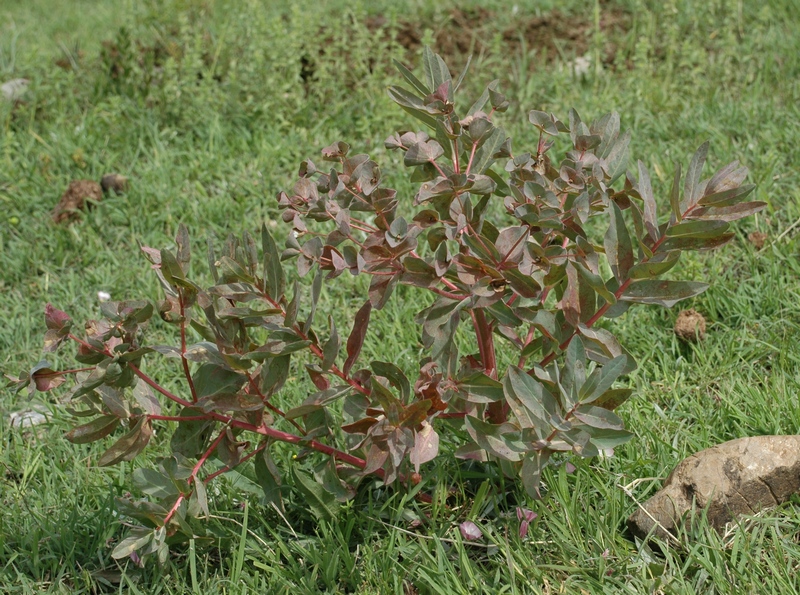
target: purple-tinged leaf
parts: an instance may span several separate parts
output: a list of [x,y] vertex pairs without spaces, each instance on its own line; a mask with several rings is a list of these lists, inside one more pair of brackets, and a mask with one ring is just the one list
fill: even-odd
[[71,325],[71,319],[66,313],[53,307],[49,302],[45,307],[45,318],[46,328],[49,330],[54,330],[58,331],[70,325]]
[[142,416],[131,430],[127,434],[122,437],[103,454],[98,462],[98,466],[108,466],[116,464],[123,461],[129,461],[136,457],[147,445],[152,435],[152,427],[150,421],[146,416]]
[[649,280],[633,281],[623,293],[620,300],[646,304],[654,304],[666,307],[671,307],[679,301],[699,295],[710,286],[706,283],[683,281]]
[[65,434],[66,439],[75,444],[81,444],[93,442],[101,439],[109,435],[118,427],[120,420],[118,417],[111,415],[103,415],[86,424],[74,428]]
[[696,209],[691,213],[691,219],[695,219],[707,221],[713,220],[730,222],[738,220],[756,213],[762,210],[767,206],[767,202],[755,201],[728,206],[711,207]]
[[709,142],[705,141],[696,151],[688,167],[684,184],[684,193],[681,207],[683,211],[694,206],[701,197],[701,191],[700,182],[702,171],[707,155],[709,147]]
[[430,424],[426,422],[422,422],[422,430],[415,432],[415,442],[409,454],[409,460],[414,466],[416,472],[419,472],[419,466],[432,460],[437,456],[439,448],[439,436]]
[[519,532],[519,536],[522,540],[527,536],[529,524],[539,516],[536,513],[528,509],[517,507],[516,512],[517,518],[520,522]]
[[659,252],[663,252],[675,250],[709,250],[717,248],[726,244],[734,238],[736,234],[732,233],[726,233],[718,237],[706,238],[699,238],[688,236],[667,238],[659,248]]
[[574,412],[574,416],[582,422],[589,426],[596,428],[603,429],[620,430],[624,429],[624,422],[615,414],[609,410],[604,408],[591,405],[582,405]]
[[621,388],[617,389],[612,389],[607,391],[596,400],[594,401],[594,405],[600,407],[613,411],[627,400],[633,394],[633,390],[629,388]]
[[417,143],[411,146],[406,153],[404,159],[404,165],[411,166],[422,165],[434,161],[443,155],[444,151],[441,145],[435,140],[428,140],[428,141]]
[[685,221],[685,222],[669,227],[666,231],[668,238],[679,237],[696,238],[701,239],[718,237],[725,232],[729,228],[729,224],[724,221]]
[[750,185],[740,186],[705,195],[698,203],[701,206],[705,206],[722,207],[735,205],[752,192],[755,188],[755,184],[748,184]]
[[738,161],[733,161],[714,174],[706,186],[704,193],[706,196],[740,186],[748,174],[748,168],[744,167],[740,167]]
[[604,245],[608,262],[617,281],[621,283],[628,279],[629,272],[634,263],[634,255],[630,236],[623,217],[622,212],[615,202],[611,200],[610,211],[611,209],[610,225],[604,239]]
[[672,219],[676,222],[680,223],[683,211],[681,207],[680,196],[681,165],[678,161],[674,163],[675,170],[670,195],[670,203],[672,211]]
[[520,478],[522,479],[523,485],[528,495],[535,499],[541,499],[540,484],[542,471],[546,464],[551,454],[549,450],[544,449],[526,454],[520,469]]
[[346,348],[348,355],[342,370],[344,374],[348,374],[360,354],[365,339],[370,317],[372,306],[371,301],[367,301],[359,310],[356,314],[352,330],[348,338]]
[[571,326],[576,327],[581,321],[581,306],[580,299],[579,274],[575,266],[570,262],[566,266],[567,284],[561,302],[561,308],[567,321]]
[[466,541],[474,541],[482,538],[483,534],[479,528],[474,522],[470,521],[463,521],[459,526],[459,530],[463,539]]
[[326,161],[338,161],[347,155],[350,147],[347,143],[341,141],[337,141],[322,150],[323,159]]
[[658,229],[656,203],[654,198],[649,174],[642,161],[638,161],[639,179],[639,192],[644,202],[644,207],[643,211],[645,226],[650,237],[655,242],[658,238]]

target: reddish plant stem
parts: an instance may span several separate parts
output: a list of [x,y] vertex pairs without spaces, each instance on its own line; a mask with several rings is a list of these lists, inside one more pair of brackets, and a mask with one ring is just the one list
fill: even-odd
[[436,287],[431,287],[430,290],[437,294],[452,300],[461,301],[471,296],[462,294],[455,294],[441,289]]
[[202,415],[188,416],[172,416],[166,415],[148,414],[147,418],[151,420],[170,421],[178,422],[189,421],[204,421],[209,420],[209,416],[206,414]]
[[[225,430],[223,429],[218,436],[207,450],[201,457],[193,468],[190,475],[188,482],[190,484],[195,482],[197,474],[202,466],[217,447],[224,437],[225,435]],[[180,493],[176,501],[164,519],[163,526],[166,526],[179,507],[182,501],[186,498],[186,494]]]
[[280,409],[271,403],[267,397],[262,392],[249,373],[245,372],[250,389],[254,391],[260,398],[264,404],[269,410],[283,418],[294,426],[303,436],[306,432],[295,420],[286,418],[286,414]]
[[258,447],[240,459],[236,465],[230,466],[226,466],[208,475],[203,481],[204,484],[208,484],[213,479],[235,468],[249,460],[258,453],[264,450],[269,443],[265,442]]
[[473,143],[469,159],[465,173],[466,177],[470,174],[471,168],[472,167],[478,144],[479,143]]
[[192,400],[195,404],[198,400],[197,394],[186,357],[186,329],[185,304],[183,291],[179,291],[179,303],[181,320],[180,327],[181,351],[181,359],[183,371],[191,392]]
[[[524,342],[523,349],[529,345],[533,338],[535,331],[535,327],[532,325],[530,325],[526,338]],[[518,367],[521,368],[524,366],[527,359],[528,358],[524,356],[520,356],[518,364]]]
[[96,367],[87,367],[84,368],[65,370],[56,371],[44,373],[40,372],[36,372],[36,377],[47,377],[60,376],[70,374],[76,374],[82,372],[89,371],[93,371]]
[[442,177],[447,178],[447,176],[440,166],[439,165],[435,160],[429,160],[429,164],[430,162],[436,169]]

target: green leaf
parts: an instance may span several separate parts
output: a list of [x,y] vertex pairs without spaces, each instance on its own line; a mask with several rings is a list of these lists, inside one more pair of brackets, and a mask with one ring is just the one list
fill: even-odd
[[[184,421],[179,421],[170,441],[170,448],[172,452],[177,453],[187,458],[195,458],[201,456],[207,447],[210,436],[216,423],[212,420],[186,420]],[[200,410],[186,407],[182,409],[179,415],[181,417],[193,417],[202,414]]]
[[611,212],[610,225],[604,239],[604,245],[607,259],[615,277],[620,284],[628,279],[629,272],[634,263],[634,255],[630,236],[626,227],[622,212],[615,202],[611,201]]
[[334,495],[328,492],[308,474],[293,465],[292,472],[293,484],[303,495],[306,503],[309,507],[312,513],[320,519],[329,521],[336,517],[339,505]]
[[432,129],[436,130],[437,121],[428,111],[422,100],[401,87],[391,85],[388,89],[388,93],[391,99],[397,103],[404,110],[427,125]]
[[584,426],[583,429],[591,436],[590,441],[597,449],[604,450],[614,448],[629,441],[635,435],[629,431],[621,430],[594,428],[590,426]]
[[281,477],[279,471],[272,458],[269,452],[269,447],[265,447],[259,454],[255,455],[255,464],[254,462],[256,480],[261,487],[263,491],[266,502],[276,505],[279,509],[283,509],[281,494]]
[[401,369],[394,364],[389,362],[372,361],[370,365],[375,374],[386,378],[391,382],[392,386],[400,391],[403,401],[407,403],[411,395],[411,387],[408,379]]
[[596,368],[590,375],[585,383],[580,387],[579,394],[579,399],[582,404],[587,404],[591,403],[607,392],[607,391],[613,384],[625,371],[628,366],[628,356],[622,355],[617,357],[601,367]]
[[472,116],[479,111],[481,111],[489,99],[489,91],[496,89],[499,83],[499,78],[490,82],[484,90],[480,97],[475,102],[470,108],[467,113],[467,116]]
[[128,557],[134,552],[142,549],[153,542],[154,535],[157,530],[143,527],[139,528],[137,527],[132,530],[114,549],[111,554],[112,558],[117,559],[122,559]]
[[472,174],[482,174],[488,169],[495,159],[494,154],[500,149],[507,138],[504,128],[497,127],[493,130],[489,137],[485,139],[475,154],[470,172]]
[[433,89],[428,88],[407,68],[403,64],[396,60],[392,60],[395,66],[401,74],[422,96],[426,96],[432,93]]
[[604,408],[590,405],[583,405],[574,411],[574,417],[578,419],[585,424],[594,428],[605,429],[620,430],[624,429],[624,422],[615,414],[609,410]]
[[573,338],[567,348],[565,360],[561,375],[560,383],[563,388],[562,396],[566,398],[565,407],[571,407],[578,397],[578,390],[586,382],[587,357],[585,348],[582,337],[579,335]]
[[629,155],[629,147],[631,136],[629,131],[627,131],[617,138],[611,147],[605,160],[606,166],[606,170],[610,179],[607,185],[611,186],[617,178],[626,172]]
[[246,376],[226,369],[214,364],[201,364],[192,376],[193,381],[198,398],[208,397],[220,394],[236,394],[244,385],[247,381]]
[[458,381],[458,388],[459,392],[465,395],[466,400],[473,403],[491,403],[499,401],[504,397],[503,385],[496,380],[491,378],[482,372],[475,372]]
[[537,380],[516,366],[509,366],[503,382],[504,393],[507,399],[517,400],[536,418],[548,426],[552,425],[554,421],[558,422],[561,418],[560,408],[554,396]]
[[525,448],[521,443],[513,448],[510,445],[509,441],[504,435],[503,429],[506,427],[501,425],[490,424],[472,416],[466,416],[465,421],[465,425],[470,435],[479,446],[494,455],[501,458],[512,462],[521,460],[522,456],[521,453]]
[[680,251],[657,253],[654,257],[647,261],[633,266],[629,272],[630,279],[653,279],[669,271],[676,265],[679,260],[681,253]]
[[443,83],[450,83],[448,99],[452,101],[452,79],[448,68],[442,58],[431,50],[429,46],[425,46],[423,50],[423,68],[428,86],[432,91],[436,91]]
[[617,389],[612,389],[607,391],[596,400],[594,402],[595,406],[602,407],[613,411],[622,404],[629,399],[633,392],[633,390],[629,388],[619,388]]
[[671,307],[679,301],[696,296],[704,291],[710,286],[706,283],[683,281],[648,280],[633,281],[619,298],[623,301],[628,301],[638,303],[660,305],[666,307]]
[[459,89],[468,71],[472,59],[472,55],[469,55],[466,63],[453,88],[454,93]]

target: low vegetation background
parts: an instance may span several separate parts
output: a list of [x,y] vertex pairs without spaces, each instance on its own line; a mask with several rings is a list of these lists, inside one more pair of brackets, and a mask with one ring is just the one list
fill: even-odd
[[[530,108],[565,115],[574,106],[587,121],[615,109],[633,135],[631,153],[649,166],[657,201],[666,205],[673,160],[684,162],[701,142],[711,139],[710,170],[736,158],[751,169],[755,200],[767,201],[768,209],[735,225],[737,238],[722,251],[688,256],[680,266],[680,277],[712,282],[712,289],[686,304],[707,317],[707,340],[684,345],[672,333],[677,310],[634,308],[614,329],[641,365],[628,379],[636,394],[619,412],[636,437],[609,458],[547,468],[543,477],[546,497],[534,502],[491,467],[466,467],[445,456],[427,471],[435,504],[423,505],[392,489],[366,490],[329,521],[319,521],[297,494],[286,502],[285,515],[260,504],[260,490],[245,472],[223,478],[210,489],[211,507],[234,521],[212,518],[214,538],[175,552],[165,566],[115,563],[109,553],[125,530],[114,516],[113,499],[130,489],[130,464],[102,470],[93,467],[105,444],[74,446],[62,438],[70,423],[59,404],[2,391],[0,429],[0,590],[4,593],[555,593],[604,592],[723,593],[800,592],[800,499],[744,521],[722,536],[700,525],[677,548],[635,542],[624,535],[624,520],[682,458],[702,448],[742,436],[797,433],[800,422],[800,141],[800,4],[795,0],[732,1],[650,0],[481,2],[177,0],[119,1],[5,0],[0,8],[0,83],[21,77],[31,81],[19,100],[0,103],[0,372],[14,375],[40,358],[44,303],[53,302],[80,320],[94,316],[100,291],[119,299],[160,296],[136,243],[170,248],[179,223],[187,224],[196,240],[250,230],[279,217],[274,193],[292,184],[298,162],[338,139],[381,162],[386,176],[412,202],[411,184],[402,180],[401,156],[385,151],[382,140],[396,129],[418,127],[388,99],[385,88],[398,81],[392,58],[412,66],[427,43],[457,70],[473,55],[468,95],[476,95],[495,77],[513,104],[499,119],[520,147],[536,143],[537,133],[526,118]],[[404,288],[374,319],[364,355],[415,370],[420,352],[414,293]],[[129,191],[107,197],[73,225],[56,225],[49,215],[70,180],[98,178],[113,170],[129,177]],[[357,308],[346,283],[326,288],[319,304],[346,328]],[[49,423],[31,428],[11,427],[8,414],[39,405],[48,411]],[[467,519],[481,527],[482,539],[465,542],[457,526]],[[524,539],[519,537],[518,505],[537,513]],[[298,369],[293,398],[308,390]]]

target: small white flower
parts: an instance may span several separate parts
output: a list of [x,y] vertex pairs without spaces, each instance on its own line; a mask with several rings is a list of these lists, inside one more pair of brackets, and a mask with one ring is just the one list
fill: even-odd
[[111,297],[110,293],[101,290],[97,292],[97,297],[100,302],[105,302],[111,299]]

